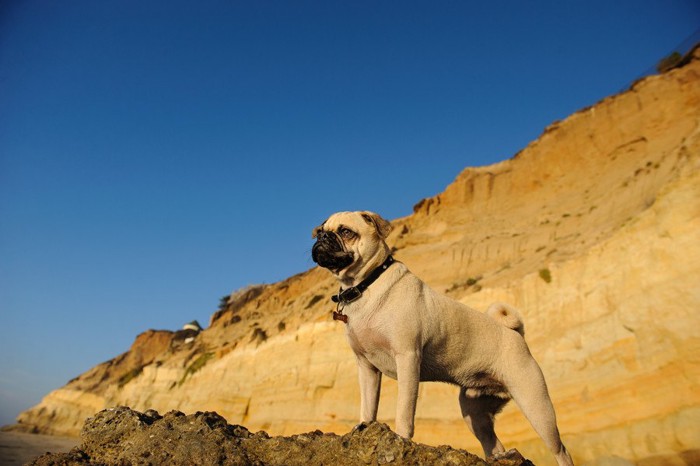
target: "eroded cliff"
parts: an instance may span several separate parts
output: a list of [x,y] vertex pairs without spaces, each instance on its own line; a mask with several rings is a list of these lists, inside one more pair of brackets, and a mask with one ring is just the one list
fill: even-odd
[[[491,166],[465,169],[443,193],[417,203],[411,216],[395,220],[389,242],[398,258],[433,287],[482,311],[495,300],[508,301],[523,311],[528,341],[547,378],[565,442],[577,463],[618,457],[633,461],[700,461],[700,198],[700,61],[697,57],[680,68],[637,82],[630,90],[602,101],[548,127],[541,136],[513,158]],[[284,435],[316,430],[346,432],[357,422],[359,402],[354,359],[345,341],[342,324],[330,320],[330,297],[337,287],[326,271],[313,269],[276,284],[248,288],[232,295],[227,308],[213,315],[209,328],[187,343],[174,333],[149,331],[139,336],[130,351],[89,371],[45,397],[39,405],[19,415],[20,425],[35,431],[76,435],[86,418],[104,408],[123,404],[139,410],[217,411],[233,423]],[[423,383],[419,401],[415,440],[481,451],[460,418],[455,387]],[[550,454],[512,403],[499,417],[496,429],[507,448],[515,447],[537,464],[552,464]],[[392,425],[396,398],[395,381],[384,381],[379,419]]]

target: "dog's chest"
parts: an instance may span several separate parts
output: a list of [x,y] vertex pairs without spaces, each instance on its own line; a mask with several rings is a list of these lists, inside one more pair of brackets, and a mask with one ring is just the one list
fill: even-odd
[[391,343],[390,337],[379,329],[364,324],[354,325],[350,324],[347,328],[347,336],[349,344],[355,353],[364,357],[383,373],[393,378],[396,378],[396,366]]

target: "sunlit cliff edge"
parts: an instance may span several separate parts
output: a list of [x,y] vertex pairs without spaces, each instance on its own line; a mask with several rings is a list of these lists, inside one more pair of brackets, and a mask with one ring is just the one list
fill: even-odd
[[[546,376],[565,443],[577,463],[601,463],[621,459],[640,464],[689,464],[700,459],[700,52],[680,67],[636,82],[628,91],[604,100],[546,128],[543,134],[513,158],[491,166],[465,169],[443,193],[417,203],[411,216],[394,220],[390,242],[396,258],[437,289],[482,311],[495,300],[510,302],[522,311],[529,345]],[[129,351],[82,374],[18,417],[20,428],[43,433],[77,435],[86,418],[107,406],[126,405],[138,410],[216,411],[230,422],[285,435],[313,430],[346,433],[358,422],[359,400],[354,357],[345,340],[343,325],[330,319],[330,296],[338,287],[327,272],[316,268],[274,284],[251,287],[232,294],[227,307],[213,315],[209,327],[190,342],[183,333],[150,330],[138,336]],[[482,451],[460,417],[456,387],[438,384],[421,384],[415,441]],[[512,402],[497,419],[497,431],[506,448],[516,448],[537,464],[552,464],[551,455]],[[396,382],[384,380],[379,419],[393,426],[396,397]]]

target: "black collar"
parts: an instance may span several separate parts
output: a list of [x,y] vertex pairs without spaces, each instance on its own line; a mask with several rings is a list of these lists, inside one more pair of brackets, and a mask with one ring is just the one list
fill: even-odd
[[339,304],[347,304],[355,301],[361,297],[363,292],[382,275],[382,273],[390,267],[395,261],[393,256],[389,255],[385,261],[378,267],[373,270],[367,278],[357,285],[344,290],[341,288],[337,295],[332,296],[332,301]]

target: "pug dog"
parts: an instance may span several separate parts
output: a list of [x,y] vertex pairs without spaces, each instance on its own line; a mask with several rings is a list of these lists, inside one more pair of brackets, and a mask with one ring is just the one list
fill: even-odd
[[559,465],[573,465],[572,460],[560,438],[554,410],[541,369],[531,354],[525,341],[523,321],[516,310],[504,303],[494,303],[484,314],[432,290],[402,263],[394,260],[385,241],[392,228],[390,223],[372,211],[335,213],[313,231],[312,259],[320,266],[329,270],[340,283],[340,291],[332,298],[338,305],[334,318],[344,322],[348,341],[357,358],[361,398],[360,422],[376,421],[380,392],[380,382],[383,374],[398,381],[398,395],[395,425],[397,434],[410,439],[414,432],[414,420],[420,380],[446,382],[460,387],[458,399],[462,415],[467,425],[480,442],[487,457],[504,452],[504,448],[494,431],[494,417],[512,397],[538,434],[555,456]]

